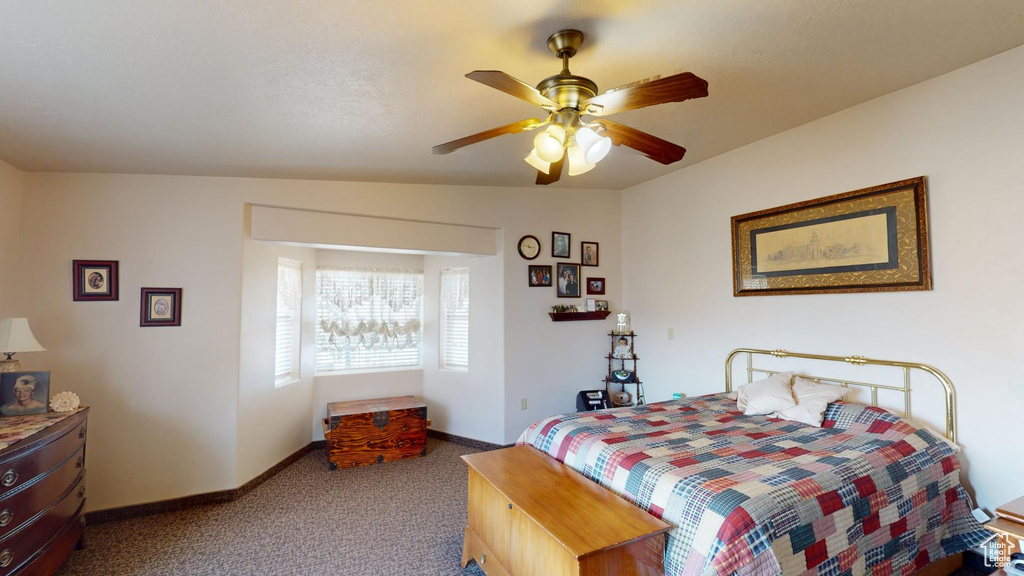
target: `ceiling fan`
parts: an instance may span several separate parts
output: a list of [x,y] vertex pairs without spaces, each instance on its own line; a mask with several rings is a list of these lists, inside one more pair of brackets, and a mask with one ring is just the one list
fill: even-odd
[[[548,113],[547,119],[532,118],[509,124],[455,140],[433,147],[433,154],[447,154],[469,145],[499,136],[544,128],[534,139],[534,148],[524,160],[538,170],[536,184],[545,185],[558,181],[567,160],[569,165],[568,173],[571,177],[589,171],[607,154],[612,145],[632,148],[665,165],[680,161],[685,153],[685,148],[649,134],[603,118],[614,113],[660,104],[708,96],[708,82],[689,72],[643,80],[615,88],[598,95],[598,86],[591,79],[571,74],[568,67],[569,59],[576,54],[584,39],[583,33],[569,28],[553,34],[547,41],[548,48],[562,60],[562,72],[541,81],[535,88],[503,72],[494,70],[479,70],[468,73],[466,77],[541,107]],[[598,117],[590,122],[582,120],[584,115]]]

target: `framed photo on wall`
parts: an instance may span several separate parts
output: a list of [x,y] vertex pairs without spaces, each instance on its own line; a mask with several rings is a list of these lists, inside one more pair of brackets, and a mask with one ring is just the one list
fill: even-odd
[[557,258],[571,258],[571,236],[569,233],[557,232],[552,232],[552,249],[551,256]]
[[576,264],[560,263],[557,266],[557,297],[562,298],[579,298],[581,294],[580,281],[580,265]]
[[548,265],[530,265],[528,268],[528,287],[548,287],[552,286],[552,266]]
[[734,296],[930,290],[931,285],[925,176],[914,178],[731,217]]
[[595,242],[581,242],[582,258],[582,266],[599,266],[599,243]]
[[161,326],[181,326],[182,288],[141,288],[140,326],[146,327]]
[[33,414],[43,414],[47,412],[47,404],[49,400],[49,390],[50,372],[9,372],[0,374],[0,416],[19,416]]
[[119,262],[103,260],[73,260],[73,301],[119,301]]
[[605,278],[591,277],[587,279],[587,294],[601,295],[605,295]]

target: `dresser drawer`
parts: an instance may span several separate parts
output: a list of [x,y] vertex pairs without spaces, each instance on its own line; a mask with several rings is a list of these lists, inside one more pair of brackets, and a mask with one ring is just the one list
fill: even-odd
[[84,446],[86,433],[86,425],[84,418],[79,425],[70,428],[63,435],[41,447],[0,464],[0,498],[4,498],[9,493],[30,481],[42,473],[65,461],[72,454]]
[[12,491],[0,498],[0,543],[9,534],[59,498],[68,487],[75,482],[84,465],[85,450],[83,445],[57,468],[39,477],[29,485],[22,484],[20,489]]
[[5,576],[13,573],[33,558],[36,553],[45,546],[70,522],[77,522],[85,499],[84,474],[62,494],[60,499],[34,521],[23,525],[16,531],[11,533],[0,542],[0,576]]

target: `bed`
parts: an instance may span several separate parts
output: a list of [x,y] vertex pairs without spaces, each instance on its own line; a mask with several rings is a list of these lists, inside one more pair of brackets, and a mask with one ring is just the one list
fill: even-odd
[[[523,433],[518,443],[532,446],[671,525],[665,547],[664,568],[668,575],[787,574],[830,575],[851,574],[909,574],[928,568],[937,573],[948,572],[949,563],[938,562],[979,545],[989,536],[971,514],[971,501],[960,482],[956,446],[955,392],[949,378],[933,367],[914,363],[793,353],[777,350],[738,349],[726,361],[726,393],[613,410],[559,415],[536,422]],[[872,405],[838,402],[829,405],[821,428],[764,416],[745,416],[737,410],[732,390],[733,359],[745,356],[747,381],[778,371],[755,367],[754,358],[764,356],[843,362],[859,366],[884,366],[902,371],[902,384],[878,384],[803,374],[815,380],[868,390]],[[946,436],[910,422],[911,375],[924,372],[939,381],[945,393]],[[878,407],[878,390],[895,390],[905,395],[903,417]]]

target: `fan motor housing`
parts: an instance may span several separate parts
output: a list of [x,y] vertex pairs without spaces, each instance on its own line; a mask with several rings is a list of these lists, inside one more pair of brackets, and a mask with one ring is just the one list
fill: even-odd
[[585,77],[568,74],[568,75],[559,74],[545,79],[537,85],[537,89],[542,95],[558,104],[558,109],[569,108],[579,110],[581,103],[597,95],[598,89],[596,83]]

